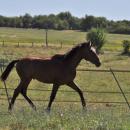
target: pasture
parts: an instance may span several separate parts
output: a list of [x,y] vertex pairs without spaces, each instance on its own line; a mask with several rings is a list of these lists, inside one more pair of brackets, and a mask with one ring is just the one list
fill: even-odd
[[[34,90],[29,90],[28,93],[28,96],[35,100],[33,101],[37,108],[37,112],[34,112],[27,103],[26,101],[18,99],[24,99],[21,95],[18,97],[14,106],[14,110],[12,114],[7,113],[8,104],[6,100],[0,100],[0,130],[4,129],[7,130],[72,130],[130,130],[130,113],[128,108],[125,103],[121,104],[107,103],[88,103],[91,102],[124,102],[124,99],[120,93],[92,93],[89,91],[102,92],[119,92],[119,89],[111,74],[112,73],[96,72],[87,72],[77,71],[77,76],[75,80],[76,84],[78,84],[82,90],[86,90],[90,92],[84,92],[84,96],[86,100],[87,106],[87,111],[83,111],[81,105],[79,95],[66,86],[62,86],[57,94],[55,101],[52,106],[52,112],[48,115],[45,110],[48,102],[42,100],[48,100],[50,95],[50,91],[42,91],[45,90],[51,90],[52,86],[47,84],[40,83],[35,80],[33,80],[29,86],[29,89],[34,89]],[[51,47],[47,48],[45,47],[41,47],[41,44],[44,40],[44,30],[22,29],[0,28],[0,40],[5,41],[7,46],[4,47],[0,46],[0,63],[4,60],[5,64],[9,63],[11,60],[28,56],[33,56],[48,57],[58,53],[64,53],[68,50],[74,45],[85,40],[86,32],[62,31],[56,31],[50,30],[49,41]],[[100,56],[102,62],[102,66],[98,69],[124,69],[129,70],[130,62],[129,56],[122,56],[120,51],[122,48],[120,43],[124,40],[128,40],[130,39],[128,35],[115,35],[109,34],[107,40],[108,40],[104,48],[105,51],[110,51]],[[115,73],[122,87],[125,92],[130,92],[130,83],[129,76],[130,78],[130,73]],[[14,68],[9,77],[6,83],[8,88],[15,88],[19,81],[19,79]],[[79,65],[78,69],[97,69],[94,65],[90,64],[90,63],[83,60]],[[0,95],[0,99],[6,99],[5,91],[4,89],[0,89]],[[36,43],[40,44],[35,47],[25,46],[26,43],[28,46],[32,41]],[[24,44],[24,46],[19,47],[13,46],[19,42]],[[63,47],[55,45],[60,42],[58,41],[63,42]],[[130,102],[130,93],[125,94]],[[12,97],[13,91],[9,89],[9,95]],[[2,83],[0,83],[0,88],[4,88]],[[61,102],[63,101],[74,101],[72,102]],[[117,52],[112,54],[112,51]],[[36,92],[35,89],[40,89]]]
[[[27,29],[11,28],[7,28],[1,27],[0,30],[0,44],[1,46],[4,40],[5,45],[18,45],[18,42],[22,47],[22,45],[31,46],[32,42],[34,43],[34,46],[41,46],[41,45],[45,46],[46,37],[45,36],[45,30],[43,29]],[[50,46],[60,46],[61,42],[63,45],[63,46],[74,45],[78,43],[84,42],[86,39],[86,32],[75,31],[71,30],[61,31],[52,30],[48,30],[48,42]],[[122,41],[125,40],[130,40],[130,36],[129,35],[111,34],[107,34],[107,40],[105,46],[102,48],[109,51],[118,51],[122,50]]]

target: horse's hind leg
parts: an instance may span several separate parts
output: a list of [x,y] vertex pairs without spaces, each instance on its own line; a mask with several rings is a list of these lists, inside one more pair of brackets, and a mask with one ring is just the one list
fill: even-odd
[[8,111],[11,111],[15,102],[16,99],[20,92],[24,97],[29,103],[33,108],[35,108],[34,104],[32,102],[26,95],[27,88],[31,80],[27,79],[29,80],[26,79],[26,80],[21,79],[21,81],[19,85],[18,86],[14,91],[13,98],[12,96],[11,102],[8,109],[10,110]]
[[29,97],[28,99],[27,92],[27,88],[31,80],[25,80],[23,84],[23,86],[21,90],[21,93],[28,102],[33,109],[36,110],[36,108],[32,101],[31,101]]
[[8,110],[11,111],[15,102],[15,101],[17,97],[21,91],[22,87],[22,81],[21,81],[18,86],[14,91],[13,98],[12,96],[11,103],[9,105]]

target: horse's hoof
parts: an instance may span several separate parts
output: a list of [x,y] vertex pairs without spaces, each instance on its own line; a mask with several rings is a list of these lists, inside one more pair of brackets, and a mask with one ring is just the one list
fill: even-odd
[[87,107],[85,107],[87,106],[83,107],[83,111],[86,112],[87,111]]
[[49,108],[48,108],[44,111],[46,111],[46,113],[50,114],[51,109]]
[[12,105],[10,104],[8,108],[8,112],[11,113],[12,111]]
[[12,114],[12,109],[8,108],[8,113],[11,114]]
[[31,108],[35,111],[37,111],[36,106],[34,106]]

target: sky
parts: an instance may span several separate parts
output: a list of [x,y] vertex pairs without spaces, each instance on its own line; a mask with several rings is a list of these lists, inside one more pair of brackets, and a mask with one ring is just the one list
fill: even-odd
[[57,13],[68,11],[73,15],[80,18],[85,16],[86,15],[101,16],[105,17],[110,20],[130,20],[130,0],[0,0],[0,15],[7,16],[18,16],[23,15],[26,13],[28,13],[32,15],[32,16],[37,15],[42,15],[55,14],[59,14]]

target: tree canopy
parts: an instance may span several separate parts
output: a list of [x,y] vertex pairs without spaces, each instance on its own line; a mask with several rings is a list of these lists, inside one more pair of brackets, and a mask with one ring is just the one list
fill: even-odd
[[12,17],[7,17],[0,15],[0,27],[8,27],[25,28],[31,28],[48,29],[65,30],[69,29],[70,30],[75,30],[88,31],[92,28],[102,28],[111,33],[128,34],[130,34],[130,21],[127,20],[117,21],[108,20],[104,17],[97,17],[90,15],[85,15],[85,17],[81,18],[80,18],[73,16],[72,15],[70,12],[62,12],[56,15],[54,14],[46,15],[41,15],[31,16],[30,14],[26,13],[26,14],[22,16]]

